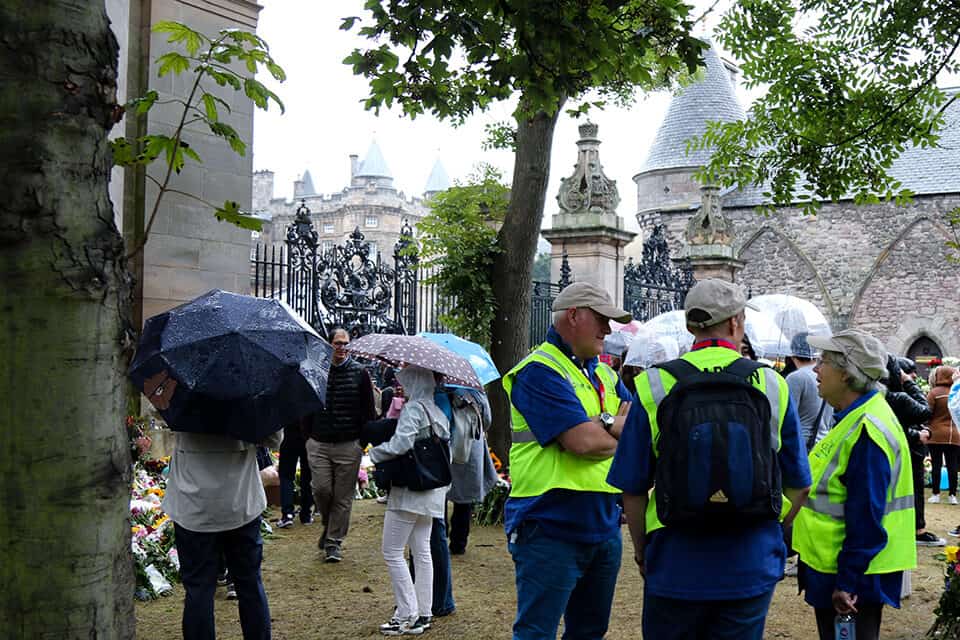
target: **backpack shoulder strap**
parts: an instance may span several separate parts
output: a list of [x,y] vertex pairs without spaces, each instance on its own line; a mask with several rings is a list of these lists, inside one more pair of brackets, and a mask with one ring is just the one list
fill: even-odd
[[696,366],[681,358],[678,358],[670,361],[657,364],[653,367],[664,370],[672,376],[678,381],[684,378],[703,373]]
[[756,361],[741,357],[725,367],[723,371],[738,378],[745,379],[749,379],[756,371],[767,366]]

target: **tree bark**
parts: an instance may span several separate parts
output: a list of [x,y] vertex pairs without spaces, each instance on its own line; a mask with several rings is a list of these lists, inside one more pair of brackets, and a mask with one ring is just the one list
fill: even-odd
[[[532,268],[543,215],[550,170],[550,157],[557,118],[564,101],[560,102],[554,114],[539,113],[518,123],[514,169],[509,206],[497,240],[502,252],[494,265],[492,282],[497,311],[491,327],[492,342],[491,355],[499,370],[505,373],[527,354],[529,347],[529,333]],[[505,466],[509,464],[510,432],[510,404],[501,384],[497,382],[488,387],[493,417],[489,438],[491,446]]]
[[6,191],[0,203],[0,352],[5,360],[0,405],[0,497],[4,510],[0,527],[0,627],[7,636],[23,638],[133,638],[133,576],[128,519],[130,455],[123,419],[124,360],[121,343],[129,309],[128,280],[123,263],[123,243],[114,223],[108,192],[110,157],[107,134],[119,115],[116,109],[117,42],[109,28],[104,3],[87,0],[16,0],[0,4],[0,173]]

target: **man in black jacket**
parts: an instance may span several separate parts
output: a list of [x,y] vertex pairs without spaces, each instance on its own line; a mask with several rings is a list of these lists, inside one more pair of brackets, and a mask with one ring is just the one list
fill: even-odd
[[375,418],[374,399],[372,382],[365,367],[351,358],[346,350],[351,337],[345,329],[335,328],[329,333],[329,340],[335,349],[329,375],[325,408],[304,420],[304,428],[308,437],[306,446],[312,478],[311,485],[316,509],[325,528],[318,542],[327,562],[339,562],[342,558],[342,542],[348,532],[350,517],[362,454],[359,442],[361,427],[367,422]]
[[925,444],[931,432],[922,426],[931,418],[932,414],[924,394],[912,377],[902,370],[897,357],[889,354],[887,364],[887,392],[886,399],[904,430],[910,447],[911,461],[913,474],[916,524],[916,541],[918,546],[945,546],[945,540],[925,530],[924,505],[924,472]]

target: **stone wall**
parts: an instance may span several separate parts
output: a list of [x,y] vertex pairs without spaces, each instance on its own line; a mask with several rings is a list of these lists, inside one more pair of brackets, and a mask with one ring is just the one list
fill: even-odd
[[[948,213],[960,204],[960,195],[941,196],[917,196],[912,204],[901,207],[890,204],[858,206],[850,202],[826,204],[816,216],[804,216],[797,208],[785,208],[766,218],[751,208],[723,209],[735,226],[735,252],[746,265],[737,280],[754,293],[785,293],[808,299],[822,310],[836,330],[848,325],[869,331],[885,342],[890,350],[903,354],[916,338],[924,335],[934,340],[946,354],[960,354],[960,307],[956,301],[960,285],[960,266],[948,261],[945,242],[952,238],[945,220]],[[678,254],[688,213],[662,213],[673,255]]]
[[[213,287],[241,293],[249,293],[250,232],[216,220],[211,210],[195,200],[169,193],[164,199],[144,252],[143,314],[145,318],[193,298]],[[172,188],[196,195],[210,203],[222,204],[226,200],[236,200],[242,209],[250,210],[252,187],[252,153],[242,157],[234,153],[225,141],[215,137],[204,127],[197,125],[187,129],[184,137],[204,161],[200,165],[188,160],[187,166],[171,183]],[[155,0],[152,4],[151,25],[166,19],[181,22],[207,35],[214,35],[221,29],[233,27],[255,32],[260,6],[247,0]],[[221,113],[221,118],[236,129],[251,150],[253,137],[253,103],[242,94],[209,82],[206,88],[231,104],[232,114]],[[151,69],[150,88],[159,92],[161,100],[187,97],[194,77],[192,73],[161,78]],[[178,105],[158,105],[150,113],[149,130],[171,134],[179,120]],[[169,48],[165,34],[151,34],[149,44],[151,62]],[[148,180],[146,191],[147,213],[151,210],[157,191]],[[149,168],[150,175],[159,180],[163,179],[161,163],[156,163]]]

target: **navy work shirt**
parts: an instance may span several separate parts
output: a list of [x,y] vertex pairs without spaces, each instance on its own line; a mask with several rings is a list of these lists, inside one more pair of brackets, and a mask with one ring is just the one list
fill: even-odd
[[[619,533],[621,509],[618,503],[619,494],[553,489],[539,496],[508,499],[505,506],[505,528],[508,536],[524,522],[535,522],[546,536],[573,542],[595,543],[610,539]],[[577,425],[590,420],[572,386],[554,370],[540,363],[534,362],[525,366],[517,375],[511,391],[511,403],[523,416],[540,446],[546,447],[564,432]],[[582,363],[573,353],[570,347],[551,326],[545,340],[560,349],[578,367],[585,371],[589,380],[597,389],[599,381],[595,372],[599,360],[596,356]],[[633,396],[619,380],[615,391],[622,401],[631,401]]]
[[[864,575],[866,570],[874,557],[887,545],[887,534],[881,523],[886,507],[886,496],[891,477],[891,469],[885,453],[864,430],[852,449],[847,468],[839,480],[848,488],[844,511],[845,536],[838,559],[838,574],[821,573],[804,564],[801,556],[798,576],[801,589],[805,590],[805,602],[816,608],[833,608],[832,595],[835,589],[858,595],[858,602],[887,604],[899,608],[902,583],[902,572]],[[844,410],[834,414],[837,423],[852,411],[861,406],[877,392],[873,391],[860,397]]]
[[[655,596],[693,601],[742,599],[755,597],[770,591],[783,576],[786,551],[780,523],[772,520],[736,530],[696,531],[662,528],[648,534],[645,549],[645,589]],[[608,477],[609,483],[632,495],[644,495],[653,487],[656,466],[647,414],[640,402],[635,402],[628,415]],[[781,446],[778,457],[783,487],[800,488],[810,486],[811,478],[796,407],[790,399],[781,430]],[[702,348],[717,348],[705,342],[694,346],[693,351]]]

